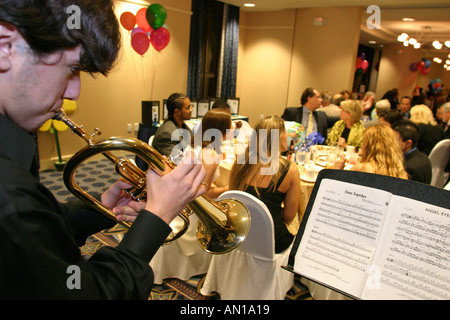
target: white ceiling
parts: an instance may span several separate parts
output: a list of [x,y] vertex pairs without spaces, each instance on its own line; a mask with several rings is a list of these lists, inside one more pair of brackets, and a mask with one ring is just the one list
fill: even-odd
[[[366,8],[370,5],[376,5],[380,7],[381,11],[381,29],[368,29],[366,26],[366,20],[369,15],[362,20],[361,29],[360,43],[366,45],[375,46],[384,45],[388,43],[393,43],[397,41],[397,36],[404,32],[422,42],[429,42],[421,48],[426,53],[433,52],[433,54],[440,53],[443,55],[450,53],[450,49],[445,46],[438,52],[429,45],[434,39],[442,42],[450,40],[450,0],[334,0],[219,0],[219,1],[240,7],[242,11],[250,12],[265,11],[274,11],[298,8],[329,7],[354,6],[359,6]],[[247,8],[243,6],[247,1],[257,5],[253,8]],[[401,20],[405,17],[415,18],[415,22],[406,22]],[[375,45],[368,44],[370,40],[377,41]]]

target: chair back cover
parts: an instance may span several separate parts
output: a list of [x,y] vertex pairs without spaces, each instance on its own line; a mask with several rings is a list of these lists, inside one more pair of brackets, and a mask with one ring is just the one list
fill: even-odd
[[272,218],[269,211],[263,202],[252,195],[242,191],[232,190],[222,193],[217,200],[224,199],[235,199],[241,201],[246,206],[250,213],[251,218],[250,229],[246,239],[239,246],[236,250],[250,253],[256,256],[263,257],[269,259],[273,259],[275,254],[274,247],[274,227]]
[[446,176],[445,170],[450,158],[450,139],[445,139],[438,142],[434,147],[430,153],[429,157],[432,167],[432,174],[431,185],[437,187],[442,188],[447,180],[448,174]]

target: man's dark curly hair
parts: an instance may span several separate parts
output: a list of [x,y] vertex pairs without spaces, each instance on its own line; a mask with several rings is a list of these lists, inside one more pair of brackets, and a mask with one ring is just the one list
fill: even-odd
[[[114,11],[113,0],[0,0],[0,22],[5,22],[14,25],[21,33],[34,53],[39,57],[55,52],[66,49],[74,48],[81,44],[80,68],[86,72],[107,74],[113,67],[120,51],[121,43],[121,35],[118,21]],[[81,23],[79,28],[70,28],[67,23],[73,12],[68,7],[76,5],[79,9]]]

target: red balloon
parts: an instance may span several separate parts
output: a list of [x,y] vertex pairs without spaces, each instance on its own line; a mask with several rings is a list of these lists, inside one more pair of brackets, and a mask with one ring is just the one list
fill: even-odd
[[150,32],[152,29],[147,20],[146,16],[146,12],[147,8],[141,8],[136,14],[136,21],[138,25],[138,27],[145,31],[146,32]]
[[160,51],[164,49],[168,44],[170,40],[170,35],[169,31],[165,28],[164,27],[160,27],[159,29],[152,31],[151,35],[150,36],[150,41],[153,47],[158,51]]
[[421,74],[423,75],[427,75],[430,71],[430,68],[425,68],[421,70]]
[[146,35],[146,32],[138,27],[134,28],[133,29],[131,32],[131,38],[134,34],[139,33],[145,33]]
[[355,68],[355,72],[359,67],[360,69],[361,63],[363,61],[361,57],[358,57],[356,61]]
[[425,68],[425,64],[426,65],[424,61],[421,61],[416,64],[418,70],[420,70],[420,71]]
[[132,13],[127,11],[127,12],[122,13],[120,17],[120,22],[123,27],[127,30],[129,31],[133,29],[136,23],[136,17]]
[[146,53],[149,47],[150,43],[150,41],[146,33],[138,32],[131,37],[131,45],[134,50],[139,54],[142,55]]
[[433,84],[433,86],[435,89],[439,89],[441,85],[440,83],[436,82]]
[[367,60],[363,60],[360,65],[360,69],[361,68],[365,71],[368,67],[369,66],[369,62]]

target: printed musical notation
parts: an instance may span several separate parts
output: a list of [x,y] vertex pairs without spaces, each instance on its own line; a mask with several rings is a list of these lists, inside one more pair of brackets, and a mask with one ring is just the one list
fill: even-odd
[[[361,299],[450,299],[450,209],[438,207],[419,201],[394,195],[386,191],[340,181],[323,179],[309,216],[308,221],[295,257],[294,270],[304,276]],[[371,274],[375,267],[379,272]]]
[[381,279],[382,285],[390,288],[390,292],[395,292],[395,296],[420,299],[450,299],[450,227],[443,216],[429,214],[425,209],[429,206],[414,200],[404,201],[399,200],[399,205],[395,205],[395,213],[390,222],[392,226],[384,238],[388,245],[384,253],[380,257],[384,262],[382,266]]

